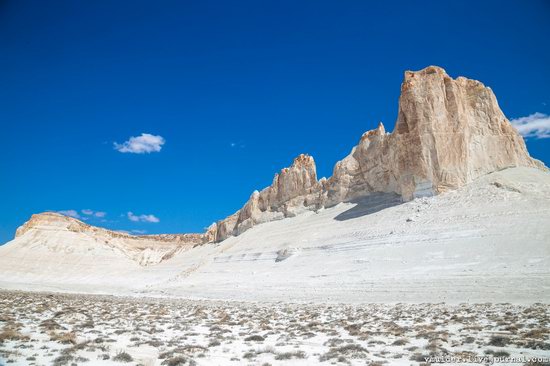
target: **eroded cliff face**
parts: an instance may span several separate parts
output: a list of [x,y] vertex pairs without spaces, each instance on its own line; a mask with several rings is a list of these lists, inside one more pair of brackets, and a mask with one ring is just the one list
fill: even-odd
[[398,175],[399,193],[406,199],[410,199],[429,188],[435,194],[460,187],[485,174],[510,167],[522,166],[543,168],[543,164],[531,158],[528,153],[523,139],[506,118],[501,110],[491,89],[484,86],[481,82],[460,77],[453,79],[441,68],[432,66],[417,72],[406,72],[404,81],[401,87],[398,118],[395,129],[390,137],[389,142],[395,150],[394,170]]
[[305,210],[315,210],[376,193],[397,193],[405,202],[416,197],[433,195],[460,187],[483,175],[510,167],[532,167],[546,169],[543,164],[529,156],[523,139],[503,114],[491,89],[484,86],[481,82],[460,77],[453,79],[440,67],[431,66],[417,72],[407,71],[401,87],[398,118],[393,132],[388,134],[381,122],[376,129],[364,133],[358,144],[346,158],[336,163],[332,177],[327,180],[317,181],[314,159],[309,155],[301,155],[295,159],[290,168],[286,168],[276,175],[271,186],[259,192],[254,192],[242,210],[217,224],[223,229],[216,236],[216,240],[222,240],[231,235],[237,235],[257,224],[292,216]]
[[315,162],[311,156],[302,154],[295,158],[291,166],[283,169],[275,175],[271,185],[259,192],[255,190],[243,207],[236,213],[217,223],[217,231],[216,240],[220,241],[232,235],[237,235],[257,224],[293,216],[305,210],[319,208],[321,189],[321,184],[317,179]]
[[398,190],[396,173],[393,168],[393,153],[383,124],[379,123],[377,128],[363,134],[358,144],[347,157],[335,164],[333,175],[326,183],[326,193],[324,197],[323,206],[329,207],[339,203],[352,200],[359,197],[367,195],[373,192],[394,192]]
[[349,155],[335,164],[332,178],[317,180],[315,161],[311,156],[303,154],[294,159],[292,165],[276,174],[271,185],[263,190],[254,192],[242,208],[232,215],[210,226],[204,234],[132,236],[90,226],[79,221],[54,214],[35,215],[17,231],[17,237],[32,229],[80,231],[121,247],[131,258],[143,264],[154,263],[170,257],[177,251],[190,246],[223,240],[231,236],[240,234],[257,224],[293,216],[308,210],[316,210],[377,193],[396,193],[405,201],[421,196],[430,196],[460,187],[483,175],[510,167],[534,167],[546,170],[543,164],[529,156],[523,139],[504,116],[491,89],[479,82],[461,77],[453,80],[442,68],[431,66],[416,72],[407,71],[401,86],[398,116],[393,133],[387,133],[382,123],[375,129],[364,133]]

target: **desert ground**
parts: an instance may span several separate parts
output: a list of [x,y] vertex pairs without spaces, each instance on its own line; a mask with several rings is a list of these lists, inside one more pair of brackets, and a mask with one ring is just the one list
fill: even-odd
[[196,301],[177,299],[142,299],[126,297],[15,292],[0,292],[0,358],[5,364],[24,365],[199,365],[309,365],[313,364],[336,365],[425,365],[438,363],[436,357],[446,358],[454,363],[469,364],[499,363],[523,365],[548,365],[550,354],[550,306],[541,304],[524,305],[500,304],[366,304],[362,305],[334,304],[327,305],[311,304]]

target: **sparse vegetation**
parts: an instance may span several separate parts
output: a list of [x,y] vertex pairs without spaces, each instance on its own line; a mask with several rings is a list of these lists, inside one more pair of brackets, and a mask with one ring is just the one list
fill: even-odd
[[29,337],[22,334],[17,330],[9,327],[3,330],[0,334],[0,344],[7,340],[18,341],[22,341],[29,340]]
[[113,358],[114,361],[121,362],[132,362],[133,360],[132,356],[126,352],[122,351],[123,352],[118,352]]
[[60,356],[56,357],[53,361],[53,366],[61,366],[68,365],[74,360],[74,356],[73,356],[69,354],[61,354]]
[[302,359],[306,358],[306,356],[305,352],[301,351],[294,351],[292,352],[285,352],[277,353],[275,357],[276,360],[288,360],[296,358],[297,359]]
[[405,345],[410,342],[408,340],[404,338],[402,338],[395,340],[392,344],[392,345],[397,346],[401,346]]
[[161,363],[162,365],[171,366],[177,366],[188,365],[192,366],[196,364],[197,363],[187,357],[181,356],[177,356],[167,359]]
[[[449,305],[439,304],[353,305],[255,304],[114,298],[97,296],[52,295],[0,292],[0,356],[8,364],[31,364],[42,360],[55,366],[93,364],[109,360],[120,363],[140,364],[141,360],[130,355],[132,348],[144,345],[158,349],[160,364],[169,366],[194,365],[199,357],[206,365],[213,359],[224,358],[237,364],[293,364],[302,358],[306,364],[365,364],[377,366],[408,360],[415,365],[426,364],[425,356],[447,354],[470,356],[482,354],[498,357],[518,356],[514,349],[521,349],[527,357],[527,350],[550,350],[547,328],[550,318],[549,305],[514,306],[509,304]],[[316,352],[304,352],[304,345],[316,345]],[[127,352],[118,347],[128,347]]]
[[348,344],[343,346],[330,348],[328,352],[321,356],[319,359],[321,362],[326,361],[333,359],[337,360],[342,357],[345,358],[366,358],[368,352],[367,349],[357,344]]
[[50,340],[58,342],[62,344],[75,344],[77,343],[76,334],[72,332],[61,333],[57,333],[54,332],[50,333]]
[[263,337],[259,335],[253,335],[248,337],[247,337],[243,340],[247,341],[262,342],[265,340],[264,337]]
[[489,341],[488,344],[492,346],[500,347],[504,347],[510,343],[509,338],[501,336],[492,336]]

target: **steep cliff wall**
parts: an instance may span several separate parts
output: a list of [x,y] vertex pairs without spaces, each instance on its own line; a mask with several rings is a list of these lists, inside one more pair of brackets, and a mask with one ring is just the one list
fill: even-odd
[[315,210],[376,193],[397,193],[406,201],[422,196],[429,196],[461,187],[486,174],[511,167],[531,167],[546,169],[543,164],[529,156],[523,139],[503,114],[491,89],[484,86],[481,82],[460,77],[453,79],[440,67],[431,66],[417,72],[407,71],[401,87],[398,118],[392,133],[387,133],[382,123],[375,129],[364,133],[358,144],[346,158],[336,163],[332,177],[325,181],[317,181],[315,163],[311,156],[302,154],[295,159],[292,165],[276,175],[271,186],[259,192],[254,192],[242,209],[228,218],[217,223],[220,229],[215,237],[219,241],[233,235],[238,235],[256,224],[292,216],[305,210]]

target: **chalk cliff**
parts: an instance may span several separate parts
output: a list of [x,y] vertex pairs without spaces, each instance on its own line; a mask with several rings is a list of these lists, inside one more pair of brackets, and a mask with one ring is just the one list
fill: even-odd
[[302,154],[295,159],[292,165],[276,175],[271,186],[259,192],[254,192],[243,208],[233,215],[218,223],[219,229],[215,237],[218,241],[241,233],[256,224],[292,216],[304,210],[315,210],[376,193],[397,193],[405,202],[417,197],[434,195],[461,187],[486,174],[511,167],[531,167],[546,169],[542,163],[529,156],[523,139],[510,123],[501,110],[491,89],[480,82],[462,77],[453,80],[441,67],[431,66],[417,72],[407,71],[401,86],[398,117],[393,133],[387,133],[382,123],[375,129],[365,133],[349,155],[335,165],[332,177],[325,181],[317,181],[315,163],[311,156]]
[[177,234],[143,235],[136,236],[121,232],[113,231],[89,225],[77,219],[52,212],[47,212],[33,215],[27,222],[16,230],[16,239],[22,247],[37,245],[48,247],[53,251],[60,251],[73,253],[75,251],[89,251],[94,250],[98,247],[105,247],[122,254],[143,266],[155,264],[172,257],[175,253],[209,241],[207,234]]

